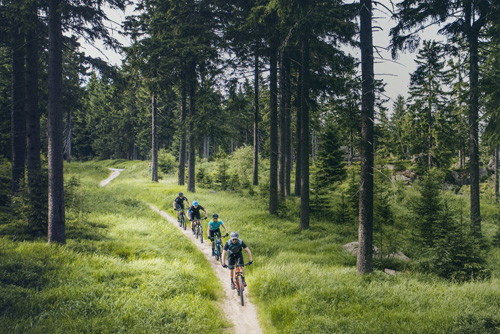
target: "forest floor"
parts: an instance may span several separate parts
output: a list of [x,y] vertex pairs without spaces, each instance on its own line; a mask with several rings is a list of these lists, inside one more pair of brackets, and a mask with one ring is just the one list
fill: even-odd
[[[149,204],[152,210],[156,211],[164,218],[179,229],[190,241],[194,243],[197,247],[205,256],[218,278],[225,292],[225,296],[223,300],[223,309],[225,314],[234,325],[233,329],[234,333],[243,334],[253,334],[262,333],[257,316],[256,308],[248,299],[247,291],[245,291],[245,306],[241,305],[239,297],[236,292],[231,290],[230,283],[230,278],[229,271],[223,268],[217,260],[211,254],[210,241],[204,240],[202,244],[195,237],[189,227],[185,230],[179,227],[177,219],[173,217],[151,204]],[[112,172],[108,178],[100,182],[101,187],[107,185],[110,181],[119,176],[122,169],[117,169],[109,168]]]

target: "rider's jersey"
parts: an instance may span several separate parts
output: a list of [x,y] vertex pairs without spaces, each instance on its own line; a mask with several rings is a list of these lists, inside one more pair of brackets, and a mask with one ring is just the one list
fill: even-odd
[[188,210],[188,212],[194,213],[194,214],[198,216],[200,215],[200,211],[205,211],[205,209],[200,205],[197,206],[199,207],[195,207],[193,204]]
[[182,198],[178,196],[174,201],[179,205],[182,205],[184,201],[188,201],[188,200],[186,197],[182,197]]
[[235,243],[234,243],[230,240],[232,239],[228,240],[224,246],[224,250],[228,252],[228,255],[238,255],[243,251],[241,250],[247,248],[247,245],[240,239]]
[[215,230],[219,229],[221,225],[224,225],[222,220],[217,220],[219,221],[215,222],[212,220],[211,219],[209,223],[208,223],[210,230]]

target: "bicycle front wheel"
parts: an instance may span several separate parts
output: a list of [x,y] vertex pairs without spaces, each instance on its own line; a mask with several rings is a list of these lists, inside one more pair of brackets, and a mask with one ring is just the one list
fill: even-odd
[[220,244],[218,244],[217,248],[217,252],[219,256],[219,258],[218,259],[222,267],[223,263],[222,252],[222,248]]
[[241,305],[244,306],[244,290],[243,279],[240,277],[238,280],[239,288],[238,286],[239,292],[240,297]]
[[203,243],[203,231],[201,225],[197,228],[199,229],[200,238],[200,242]]

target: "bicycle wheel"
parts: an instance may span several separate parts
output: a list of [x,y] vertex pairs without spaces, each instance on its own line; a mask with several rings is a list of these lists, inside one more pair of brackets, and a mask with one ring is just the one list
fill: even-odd
[[219,259],[218,259],[221,265],[223,265],[222,250],[221,244],[218,244],[217,247],[217,252],[219,255]]
[[238,279],[239,289],[240,295],[241,305],[244,306],[244,292],[243,294],[244,290],[243,279],[241,277]]
[[200,242],[203,243],[203,232],[201,224],[198,226],[200,237]]
[[185,229],[186,231],[186,218],[183,213],[182,223],[184,231]]
[[197,240],[199,236],[199,229],[196,223],[195,224],[195,228],[194,226],[195,230],[195,236]]

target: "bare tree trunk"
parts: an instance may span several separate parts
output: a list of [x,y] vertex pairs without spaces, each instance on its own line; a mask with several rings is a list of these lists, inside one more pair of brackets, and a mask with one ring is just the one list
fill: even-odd
[[269,210],[269,214],[276,214],[278,207],[278,180],[277,176],[278,154],[278,146],[277,101],[277,48],[272,45],[270,52],[270,105],[270,187]]
[[428,106],[429,110],[428,115],[428,169],[430,170],[432,167],[432,152],[431,154],[432,146],[432,133],[431,135],[432,127],[432,106],[430,100]]
[[374,185],[373,172],[374,156],[373,158],[374,123],[374,79],[373,56],[372,25],[372,4],[371,0],[361,0],[360,5],[360,35],[362,78],[362,114],[361,145],[362,149],[361,156],[360,188],[359,207],[359,222],[358,239],[359,245],[357,257],[357,274],[368,274],[373,272],[373,189]]
[[157,126],[158,120],[157,102],[156,91],[155,87],[152,94],[152,182],[158,182],[158,124]]
[[72,126],[72,121],[71,112],[69,109],[67,115],[66,129],[66,133],[64,145],[64,153],[63,155],[68,163],[71,162],[71,146]]
[[459,169],[461,169],[463,168],[462,161],[462,151],[461,147],[458,151],[459,167],[458,165]]
[[49,51],[48,74],[48,173],[48,242],[66,244],[65,231],[64,181],[63,176],[62,118],[63,116],[62,99],[62,38],[61,5],[61,0],[49,0]]
[[300,219],[300,230],[309,229],[310,202],[309,199],[309,124],[309,43],[308,36],[304,36],[302,39],[302,64],[301,68],[302,72],[301,97],[301,196]]
[[186,112],[187,114],[186,107],[186,90],[185,69],[182,69],[183,73],[181,75],[181,99],[180,122],[181,131],[180,138],[179,158],[178,173],[178,185],[184,185],[185,179],[186,152]]
[[290,86],[291,88],[290,77],[290,58],[287,52],[284,62],[285,74],[285,102],[285,151],[286,149],[285,158],[285,163],[286,167],[285,176],[285,196],[291,195],[291,170],[293,169],[292,148],[291,123],[291,93]]
[[254,56],[255,60],[254,67],[254,118],[253,141],[253,185],[258,185],[259,180],[258,179],[259,154],[259,137],[258,133],[259,125],[259,56],[256,50]]
[[296,107],[297,111],[296,120],[296,161],[295,166],[296,164],[295,179],[295,196],[300,197],[301,195],[301,162],[302,158],[301,149],[301,124],[302,120],[301,111],[302,74],[302,66],[300,66],[297,71],[297,78]]
[[479,182],[480,182],[479,167],[479,152],[478,129],[478,111],[479,107],[478,86],[478,77],[479,73],[478,66],[479,59],[478,54],[478,32],[470,31],[468,35],[470,51],[470,97],[469,112],[470,160],[470,168],[471,182],[470,189],[471,211],[471,229],[474,234],[479,234],[481,230],[480,199]]
[[499,163],[499,149],[498,144],[495,148],[495,155],[494,153],[495,159],[494,165],[495,171],[495,202],[498,203],[499,201],[499,177],[498,173]]
[[38,106],[38,83],[39,69],[38,40],[36,26],[38,22],[37,10],[37,6],[34,1],[30,9],[29,20],[31,23],[28,27],[26,49],[26,102],[26,120],[27,174],[29,203],[28,218],[28,225],[31,229],[38,230],[42,230],[43,214],[43,207],[42,202],[46,197],[42,198],[41,170],[40,151],[41,146],[40,139],[40,116]]
[[19,190],[20,183],[24,180],[26,153],[26,112],[25,79],[25,67],[24,59],[25,55],[24,40],[24,35],[20,32],[21,28],[15,25],[12,30],[12,66],[11,89],[11,136],[12,158],[12,184],[11,187],[13,195]]
[[286,72],[284,68],[284,63],[285,53],[283,49],[280,53],[279,64],[280,68],[279,73],[279,153],[278,176],[278,192],[280,196],[285,197],[285,183],[286,161],[286,125],[285,97],[286,93],[285,88],[285,82]]
[[189,125],[189,154],[188,177],[188,182],[187,191],[195,193],[195,163],[196,161],[194,128],[195,110],[195,102],[196,80],[195,64],[191,64],[190,72],[189,85],[189,116],[190,120]]

